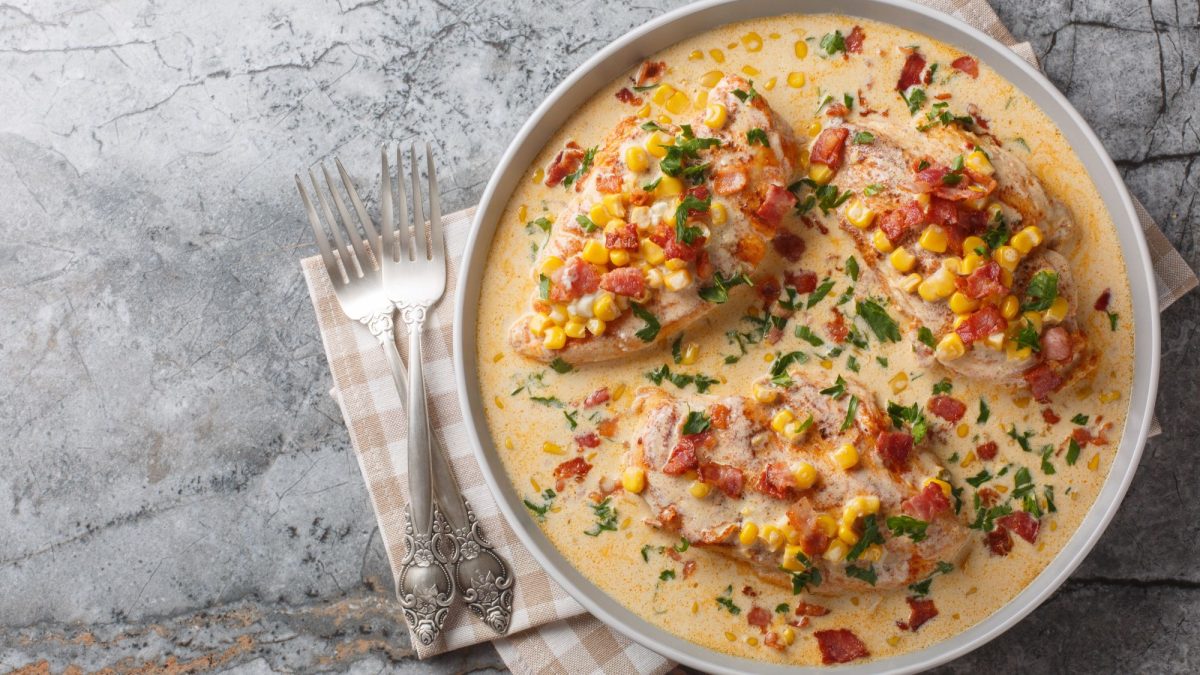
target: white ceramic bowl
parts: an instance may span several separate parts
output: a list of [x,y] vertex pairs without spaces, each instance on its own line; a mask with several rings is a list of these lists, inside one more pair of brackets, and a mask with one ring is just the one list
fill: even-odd
[[1094,133],[1061,93],[1045,77],[1003,45],[979,31],[941,12],[898,0],[708,0],[677,9],[624,35],[583,63],[536,110],[507,149],[484,192],[468,243],[456,297],[454,347],[458,390],[468,432],[483,472],[504,514],[526,546],[552,577],[591,613],[644,646],[684,664],[712,672],[796,673],[806,669],[773,665],[718,653],[677,637],[641,619],[587,580],[560,554],[527,513],[505,471],[486,426],[478,380],[475,335],[483,267],[502,211],[527,167],[552,136],[584,101],[662,47],[725,24],[752,18],[790,13],[838,13],[881,21],[934,37],[977,57],[1024,92],[1056,123],[1087,169],[1114,220],[1128,270],[1134,316],[1135,370],[1127,424],[1108,478],[1089,513],[1063,549],[1025,589],[985,621],[923,650],[879,661],[836,667],[837,673],[905,673],[925,669],[963,655],[999,635],[1037,607],[1067,578],[1091,549],[1115,513],[1134,475],[1150,426],[1159,373],[1159,316],[1155,282],[1149,254],[1130,198],[1121,177]]

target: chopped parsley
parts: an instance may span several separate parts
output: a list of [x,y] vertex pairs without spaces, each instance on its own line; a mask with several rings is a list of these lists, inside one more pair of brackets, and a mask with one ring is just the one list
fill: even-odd
[[634,302],[629,304],[633,312],[636,317],[644,321],[646,325],[642,328],[635,332],[635,336],[645,342],[651,342],[655,340],[661,328],[661,325],[653,314],[647,310],[639,303]]
[[792,380],[788,374],[787,369],[792,365],[798,363],[804,363],[808,361],[808,355],[799,351],[793,351],[779,356],[773,360],[769,373],[772,379],[772,383],[784,387],[792,385]]
[[744,103],[749,100],[751,100],[759,96],[758,92],[754,89],[753,80],[749,80],[749,90],[745,91],[739,88],[735,89],[731,92],[740,101]]
[[846,367],[853,372],[857,373],[860,372],[860,366],[855,356],[852,354],[847,357]]
[[975,475],[964,480],[973,487],[978,488],[993,478],[992,474],[986,469],[984,469]]
[[702,412],[694,411],[689,411],[682,427],[682,435],[693,435],[702,433],[710,428],[711,422],[709,416]]
[[659,581],[665,581],[672,580],[676,578],[676,572],[672,569],[665,569],[660,572],[659,577]]
[[895,428],[903,428],[906,424],[910,426],[914,444],[921,443],[928,431],[928,422],[919,405],[915,402],[909,406],[903,406],[888,400],[887,411]]
[[921,581],[911,584],[908,588],[915,596],[920,597],[928,595],[933,578],[941,574],[946,574],[953,570],[953,565],[944,561],[939,561],[931,574]]
[[699,296],[706,301],[716,304],[722,304],[728,301],[728,289],[734,287],[741,285],[753,286],[753,282],[747,274],[743,273],[727,278],[723,276],[719,271],[714,274],[714,285],[702,287],[699,291]]
[[551,282],[550,278],[543,274],[539,274],[539,297],[544,300],[548,300],[550,292]]
[[877,183],[873,183],[866,186],[863,190],[863,194],[867,196],[873,196],[882,192],[886,189],[883,185]]
[[[1003,219],[1002,213],[998,212],[996,221],[989,225],[982,237],[989,250],[994,250],[1007,243],[1010,237],[1010,233]],[[984,254],[976,251],[980,255]]]
[[700,227],[687,226],[687,222],[690,211],[708,211],[710,207],[711,196],[701,200],[692,195],[687,194],[675,211],[675,233],[676,239],[685,245],[691,245],[695,239],[701,235],[703,231]]
[[646,192],[653,192],[661,182],[661,176],[653,181],[654,182],[643,184],[642,189]]
[[790,605],[787,603],[779,603],[775,608],[775,612],[781,614],[788,614],[791,609]]
[[[822,581],[822,577],[818,568],[813,565],[811,560],[801,551],[797,551],[794,559],[801,563],[804,568],[803,571],[795,572],[781,568],[790,573],[792,584],[792,594],[796,595],[804,591],[809,587],[819,587]],[[786,613],[787,605],[779,605],[784,608]]]
[[1110,326],[1110,330],[1114,332],[1117,330],[1118,324],[1119,314],[1110,311],[1106,313]]
[[[804,178],[790,185],[788,189],[799,198],[796,207],[796,213],[805,214],[814,207],[819,207],[824,215],[844,204],[853,194],[852,190],[841,192],[837,186],[832,184],[820,185],[808,178]],[[800,200],[800,194],[803,188],[808,188],[812,191]]]
[[936,396],[936,395],[949,393],[952,391],[953,385],[948,378],[944,378],[932,386],[932,395]]
[[824,345],[824,340],[815,334],[808,326],[802,324],[795,327],[795,336],[800,339],[808,343],[814,347],[819,347]]
[[543,504],[536,504],[527,498],[522,500],[524,504],[539,522],[544,522],[546,514],[549,512],[557,495],[555,491],[551,488],[547,488],[540,494]]
[[552,223],[547,217],[540,217],[527,223],[526,227],[530,228],[535,226],[539,228],[544,232],[549,233],[552,227]]
[[732,597],[733,592],[732,585],[729,585],[722,595],[718,596],[715,600],[719,608],[723,608],[731,614],[735,616],[741,614],[741,608],[734,603]]
[[846,560],[853,562],[859,558],[872,544],[884,544],[884,539],[878,529],[878,523],[875,515],[871,514],[863,518],[863,531],[861,537],[849,551],[846,556]]
[[834,286],[834,282],[827,277],[812,293],[810,293],[806,303],[806,309],[810,309],[827,296]]
[[1032,449],[1029,440],[1033,435],[1033,430],[1027,430],[1022,433],[1018,433],[1014,424],[1006,434],[1016,442],[1024,452],[1032,452]]
[[845,264],[846,270],[852,281],[857,282],[860,274],[860,269],[856,258],[852,255],[847,260]]
[[551,368],[556,372],[562,374],[570,372],[574,369],[573,365],[567,362],[560,357],[556,357],[550,364]]
[[926,531],[929,523],[906,515],[889,516],[886,521],[887,526],[894,536],[908,536],[914,543],[918,543],[924,540],[927,536]]
[[1039,335],[1037,330],[1029,320],[1025,319],[1022,326],[1015,337],[1015,341],[1019,348],[1028,348],[1033,352],[1040,352],[1041,347]]
[[985,399],[980,398],[979,403],[979,413],[977,417],[977,424],[983,424],[987,422],[990,416],[990,409]]
[[658,368],[645,373],[645,377],[656,385],[661,385],[664,380],[669,381],[681,390],[689,385],[695,385],[698,393],[706,393],[711,386],[721,381],[700,373],[673,373],[668,365],[664,364]]
[[844,53],[846,52],[845,38],[839,29],[834,31],[835,32],[826,34],[820,39],[819,46],[824,53],[824,57],[830,57],[839,52]]
[[846,575],[866,582],[872,586],[876,584],[877,578],[877,574],[873,564],[868,564],[865,568],[855,565],[847,565],[845,568]]
[[611,506],[611,498],[606,498],[598,503],[589,504],[596,519],[596,523],[589,529],[584,531],[584,535],[595,537],[599,536],[603,531],[616,531],[618,514],[617,510]]
[[874,142],[875,136],[871,132],[865,131],[857,131],[852,138],[852,144],[870,144]]
[[974,497],[975,519],[968,525],[971,529],[975,529],[990,533],[995,527],[995,519],[1011,513],[1013,508],[1007,504],[999,505],[988,508],[983,508],[981,498],[977,492]]
[[919,341],[927,346],[931,349],[936,349],[936,343],[932,331],[927,326],[923,326],[918,329],[917,336]]
[[855,395],[851,395],[844,420],[839,430],[844,431],[850,429],[854,422],[858,407],[859,401],[858,397]]
[[1087,425],[1090,416],[1080,413],[1072,417],[1071,420],[1072,423],[1081,426]]
[[1035,274],[1030,281],[1025,293],[1032,299],[1028,302],[1021,305],[1021,311],[1043,311],[1049,309],[1058,295],[1058,276],[1054,271],[1042,270]]
[[585,152],[580,165],[575,172],[568,175],[563,179],[562,184],[564,188],[568,188],[585,174],[592,166],[597,149],[597,145],[585,150]]
[[769,147],[769,140],[765,131],[760,128],[755,128],[750,130],[746,133],[748,145],[758,144],[765,147]]
[[591,233],[599,229],[599,226],[595,223],[586,215],[582,214],[578,214],[576,217],[576,221],[586,233]]
[[840,398],[845,395],[846,382],[842,376],[838,375],[833,386],[820,390],[820,394],[833,397],[835,400]]
[[1054,452],[1054,445],[1044,445],[1041,451],[1041,469],[1044,475],[1053,475],[1057,472],[1050,460]]
[[910,115],[915,115],[921,108],[927,99],[925,91],[921,88],[914,86],[909,88],[906,92],[901,92],[900,95],[905,102],[910,112]]

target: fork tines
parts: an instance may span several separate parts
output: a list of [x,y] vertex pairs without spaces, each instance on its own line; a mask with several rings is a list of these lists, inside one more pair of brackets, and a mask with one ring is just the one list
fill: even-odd
[[[440,260],[444,254],[444,237],[441,224],[441,213],[436,174],[430,145],[426,142],[425,147],[428,180],[430,217],[427,226],[424,211],[416,144],[410,145],[410,161],[413,215],[410,222],[404,183],[404,162],[401,148],[397,146],[395,151],[396,173],[395,182],[391,177],[387,146],[381,148],[381,225],[384,256],[391,254],[391,261]],[[393,214],[392,196],[393,189],[396,194],[397,213]]]

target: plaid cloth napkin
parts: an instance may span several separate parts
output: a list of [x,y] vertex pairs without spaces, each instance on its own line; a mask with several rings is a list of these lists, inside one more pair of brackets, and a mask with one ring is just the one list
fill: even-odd
[[[512,566],[517,583],[510,636],[499,638],[458,604],[453,610],[437,643],[427,647],[413,641],[420,659],[491,639],[510,670],[523,674],[605,672],[661,674],[673,669],[674,663],[629,640],[590,615],[550,578],[525,549],[499,511],[468,445],[454,387],[451,355],[452,301],[458,266],[473,218],[474,208],[448,215],[443,221],[450,253],[447,294],[428,320],[425,346],[428,389],[433,430],[440,436],[458,480],[491,541]],[[331,393],[341,408],[379,524],[381,535],[394,575],[403,554],[403,516],[408,493],[404,458],[406,419],[382,350],[367,330],[343,315],[323,265],[316,256],[301,261],[335,386]],[[1139,203],[1135,206],[1149,246],[1163,309],[1197,285],[1197,278]],[[985,0],[921,0],[924,4],[964,20],[1011,47],[1020,56],[1036,66],[1036,58],[1028,43],[1017,44]]]

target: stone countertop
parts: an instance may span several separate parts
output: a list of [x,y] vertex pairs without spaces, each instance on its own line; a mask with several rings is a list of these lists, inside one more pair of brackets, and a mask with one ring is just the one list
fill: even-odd
[[[477,2],[158,0],[7,0],[0,3],[0,161],[2,257],[0,264],[0,415],[5,433],[0,449],[0,667],[164,669],[464,671],[504,667],[488,645],[417,663],[390,598],[391,582],[366,492],[329,388],[329,376],[296,258],[311,250],[291,175],[315,160],[336,155],[361,165],[387,140],[431,139],[439,151],[447,211],[473,204],[507,142],[545,94],[590,53],[679,2],[545,3],[534,13],[515,0]],[[1149,443],[1125,505],[1090,557],[1056,595],[1003,637],[943,669],[948,672],[1010,669],[1035,672],[1196,671],[1200,665],[1200,569],[1197,565],[1200,489],[1193,454],[1200,432],[1200,350],[1196,350],[1200,294],[1192,293],[1164,314],[1159,417],[1166,432]],[[1200,9],[1196,1],[1006,0],[997,9],[1017,37],[1032,41],[1050,76],[1094,126],[1130,185],[1194,268],[1199,267],[1200,111]]]

